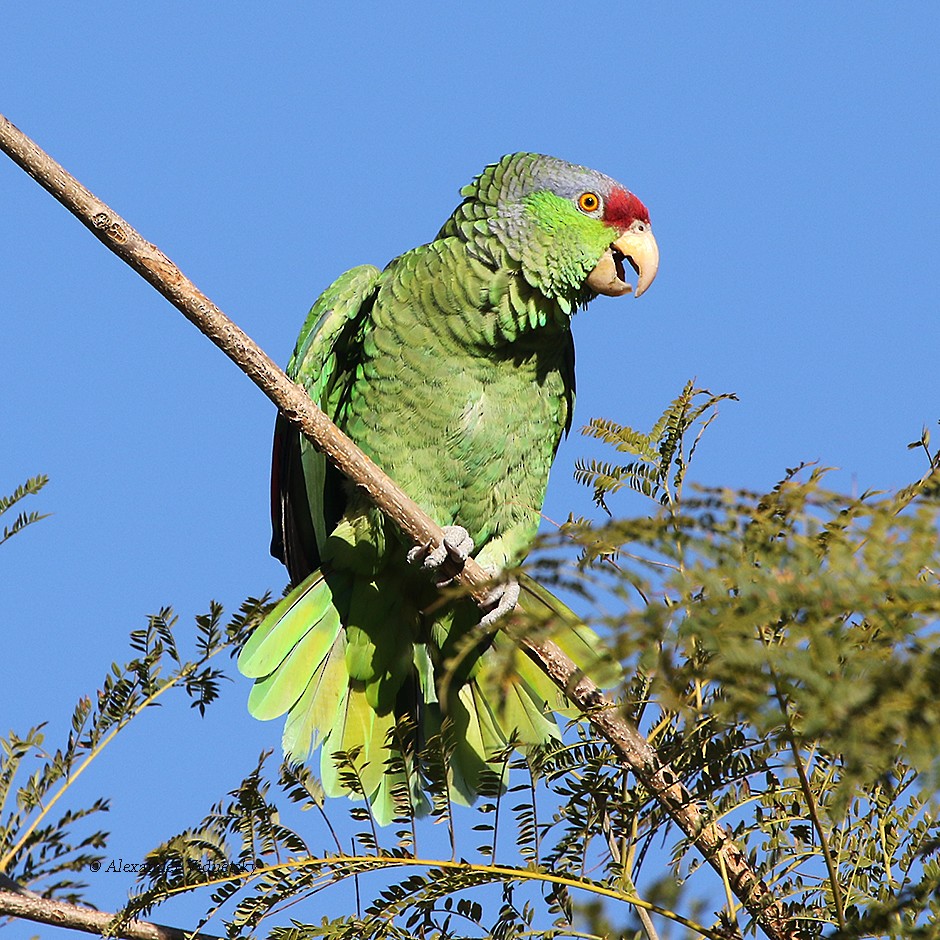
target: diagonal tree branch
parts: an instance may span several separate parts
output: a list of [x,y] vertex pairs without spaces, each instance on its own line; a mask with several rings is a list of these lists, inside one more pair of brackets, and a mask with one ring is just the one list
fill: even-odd
[[[312,442],[417,544],[439,545],[443,536],[440,527],[358,448],[336,428],[300,387],[291,382],[275,363],[165,256],[3,116],[0,114],[0,148],[81,221],[95,236],[157,289],[225,353]],[[726,875],[737,898],[772,940],[788,940],[799,937],[797,927],[723,827],[706,819],[688,792],[632,723],[624,718],[614,703],[553,643],[524,640],[528,655],[551,677],[611,745],[624,762],[659,801],[719,875]],[[480,604],[484,602],[490,578],[473,559],[469,559],[458,577]]]
[[[44,898],[16,886],[12,889],[0,888],[0,916],[17,917],[40,923],[81,931],[99,936],[107,936],[107,928],[114,918],[114,914],[101,912],[59,900]],[[123,925],[117,936],[130,940],[221,940],[215,936],[187,931],[177,928],[136,920],[132,920]],[[10,882],[5,877],[4,883]]]

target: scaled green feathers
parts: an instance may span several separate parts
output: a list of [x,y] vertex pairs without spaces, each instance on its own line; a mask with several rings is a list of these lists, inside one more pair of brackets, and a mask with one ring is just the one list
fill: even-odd
[[[503,158],[462,190],[463,200],[434,240],[395,259],[382,271],[367,265],[343,273],[316,301],[302,329],[288,371],[333,420],[441,525],[462,525],[473,539],[475,559],[495,571],[520,563],[535,537],[550,467],[562,433],[570,424],[574,393],[574,356],[569,316],[598,293],[625,294],[624,259],[639,271],[638,294],[653,280],[657,258],[645,206],[622,186],[599,173],[542,155],[514,154]],[[405,560],[410,544],[281,417],[274,432],[272,552],[286,564],[295,587],[256,631],[240,654],[239,668],[255,682],[248,709],[261,720],[287,715],[282,744],[288,759],[301,760],[321,746],[320,772],[328,795],[351,791],[333,755],[340,751],[357,753],[358,784],[381,823],[395,816],[393,790],[407,788],[415,805],[421,806],[420,745],[449,719],[453,732],[451,795],[464,803],[473,800],[489,761],[512,738],[526,745],[546,742],[559,734],[550,713],[565,706],[551,682],[523,657],[509,689],[495,700],[488,674],[504,635],[492,634],[463,656],[450,682],[442,683],[446,666],[481,616],[470,600],[444,605],[426,572]],[[558,601],[525,578],[518,606],[537,614],[552,611],[568,628],[555,639],[580,663],[594,655],[594,639]],[[401,717],[411,718],[411,741],[399,741]],[[404,751],[419,758],[395,761],[388,773],[388,757]]]

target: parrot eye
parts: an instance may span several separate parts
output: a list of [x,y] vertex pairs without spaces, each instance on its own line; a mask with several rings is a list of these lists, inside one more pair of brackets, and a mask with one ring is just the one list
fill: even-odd
[[600,199],[598,195],[593,192],[585,192],[580,195],[578,199],[578,205],[581,210],[588,213],[593,213],[600,207]]

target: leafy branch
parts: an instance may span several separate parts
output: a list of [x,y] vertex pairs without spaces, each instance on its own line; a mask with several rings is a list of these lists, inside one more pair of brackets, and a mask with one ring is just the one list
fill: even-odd
[[[639,589],[644,607],[597,619],[615,638],[625,674],[639,676],[624,692],[638,716],[650,701],[660,703],[649,737],[693,791],[722,817],[739,818],[746,804],[758,802],[755,821],[734,827],[738,844],[752,845],[757,835],[770,853],[760,870],[778,898],[800,895],[818,922],[837,925],[840,936],[864,936],[874,923],[891,924],[891,936],[932,936],[940,921],[937,808],[940,659],[937,643],[940,614],[938,466],[928,451],[929,470],[919,481],[894,495],[849,497],[823,490],[826,470],[794,467],[770,494],[706,490],[651,519],[613,520],[599,527],[581,519],[562,533],[582,546],[581,563],[595,590],[606,576],[619,600],[626,584]],[[749,781],[763,773],[763,785],[755,790]]]
[[[679,505],[686,472],[703,433],[717,416],[717,405],[725,400],[738,401],[737,396],[731,393],[715,394],[697,387],[691,379],[676,399],[670,403],[647,434],[609,419],[594,418],[582,430],[582,434],[600,440],[637,459],[623,465],[595,460],[580,460],[576,463],[575,480],[594,489],[594,502],[610,515],[606,499],[626,486],[665,505]],[[689,433],[698,424],[698,429],[692,441],[688,441]]]
[[[48,483],[48,477],[44,475],[38,475],[28,479],[26,483],[17,487],[13,494],[6,497],[0,496],[0,515],[4,514],[15,505],[28,496],[35,495]],[[11,525],[5,526],[0,534],[0,546],[29,525],[49,516],[35,511],[19,513]]]
[[[173,631],[176,619],[168,608],[148,618],[147,626],[131,633],[131,648],[137,655],[123,666],[113,664],[94,698],[85,696],[75,706],[66,744],[49,755],[44,748],[45,731],[40,725],[23,736],[12,733],[0,743],[0,913],[100,933],[115,917],[79,906],[86,883],[75,880],[72,874],[100,866],[108,834],[100,829],[82,836],[72,831],[108,808],[108,801],[100,798],[87,807],[55,812],[78,779],[127,726],[172,689],[182,689],[200,714],[217,699],[221,671],[211,663],[217,655],[240,645],[267,610],[266,600],[248,599],[224,628],[221,621],[222,609],[214,603],[209,612],[196,618],[196,659],[187,660],[180,652]],[[166,940],[181,940],[183,931],[137,921],[126,924],[122,937]],[[40,767],[28,773],[27,761],[39,758]],[[41,885],[42,895],[29,890],[30,885]]]
[[[549,905],[559,916],[552,934],[570,934],[574,915],[568,894],[573,891],[633,906],[683,925],[701,935],[716,938],[723,934],[652,901],[639,897],[631,881],[604,864],[601,876],[586,874],[588,838],[568,860],[550,853],[544,865],[534,861],[530,849],[562,820],[546,824],[538,836],[527,826],[535,814],[536,784],[553,774],[567,776],[570,766],[555,763],[551,753],[514,760],[515,772],[529,775],[529,780],[510,790],[532,795],[511,808],[524,865],[496,864],[489,843],[476,848],[482,860],[422,858],[415,851],[411,829],[397,831],[398,845],[385,846],[373,841],[372,829],[356,834],[353,844],[369,844],[371,855],[342,850],[311,852],[305,840],[284,825],[284,815],[269,799],[269,785],[260,774],[265,754],[256,769],[196,826],[167,841],[148,857],[146,884],[133,898],[121,916],[139,915],[170,898],[196,890],[212,891],[213,906],[200,928],[228,902],[235,905],[226,925],[230,937],[257,930],[264,918],[347,880],[367,874],[418,867],[427,871],[383,886],[367,909],[354,918],[339,917],[323,922],[320,928],[295,922],[298,936],[385,936],[388,926],[402,917],[412,927],[419,919],[429,931],[435,914],[447,919],[453,911],[454,895],[489,885],[502,885],[503,899],[527,884],[544,888]],[[281,767],[281,787],[301,810],[323,807],[323,793],[306,768]],[[532,909],[528,902],[523,910],[503,904],[497,919],[506,932],[531,920]],[[460,899],[465,916],[481,927],[485,905]],[[442,756],[433,786],[435,793],[446,792],[447,756]],[[477,812],[497,814],[499,804],[510,797],[493,790],[494,807],[481,807]],[[353,819],[369,823],[367,810],[349,810]],[[447,752],[431,740],[428,746],[440,756]],[[475,825],[473,831],[497,829],[493,826]],[[398,821],[407,824],[414,818],[404,813]],[[442,814],[442,819],[455,834],[452,821]]]
[[[414,907],[426,907],[427,903],[468,888],[494,883],[530,882],[582,891],[604,898],[625,903],[662,916],[712,940],[725,940],[724,934],[637,896],[635,892],[612,889],[591,879],[562,876],[540,869],[440,859],[424,859],[401,855],[338,855],[307,857],[255,868],[234,878],[210,878],[166,888],[161,900],[200,888],[230,887],[234,881],[245,881],[275,876],[280,895],[293,898],[300,894],[312,895],[344,880],[370,872],[414,867],[427,869],[427,874],[409,877],[394,888],[383,890],[380,901],[373,904],[356,926],[359,935],[374,936],[381,920],[387,921]],[[303,936],[315,936],[316,932],[307,930]],[[294,874],[288,885],[288,873]]]

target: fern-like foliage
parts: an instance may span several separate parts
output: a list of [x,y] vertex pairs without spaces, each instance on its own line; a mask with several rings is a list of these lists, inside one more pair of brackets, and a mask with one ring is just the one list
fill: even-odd
[[216,604],[196,620],[196,656],[189,660],[181,654],[174,632],[176,618],[168,607],[149,617],[144,628],[131,632],[130,645],[135,656],[124,665],[113,664],[95,695],[83,697],[74,709],[66,742],[51,753],[46,749],[44,725],[33,728],[24,737],[13,733],[0,741],[0,872],[22,887],[28,887],[47,897],[81,901],[86,883],[73,877],[104,857],[99,853],[106,845],[108,833],[100,829],[85,835],[75,833],[88,826],[76,825],[108,809],[109,801],[102,797],[83,808],[66,808],[70,787],[106,747],[136,717],[174,688],[183,690],[193,706],[201,712],[217,698],[221,671],[214,663],[215,658],[259,622],[267,608],[266,600],[249,599],[226,627],[222,625],[222,608]]
[[[539,802],[556,803],[563,790],[557,783],[572,764],[552,750],[512,759],[511,788],[502,792],[498,773],[476,812],[477,823],[469,828],[443,813],[439,816],[450,828],[449,839],[459,846],[459,857],[424,857],[416,851],[414,819],[401,818],[408,828],[390,832],[373,829],[366,810],[349,810],[352,821],[365,824],[344,847],[329,817],[329,809],[342,812],[342,804],[325,805],[320,787],[305,769],[281,766],[279,783],[288,800],[303,810],[316,809],[321,822],[314,828],[307,817],[304,837],[288,829],[271,799],[271,784],[259,775],[264,762],[229,795],[237,801],[219,805],[197,826],[168,841],[152,853],[142,888],[122,914],[122,920],[150,911],[156,905],[184,892],[203,890],[213,903],[200,929],[227,906],[222,916],[228,937],[255,936],[267,919],[331,890],[348,881],[357,882],[358,911],[339,913],[335,901],[327,906],[336,913],[318,921],[264,929],[266,936],[289,938],[383,938],[417,934],[431,938],[529,936],[535,927],[547,936],[570,936],[578,913],[571,897],[579,892],[596,893],[605,898],[643,904],[669,918],[692,924],[666,909],[641,900],[619,874],[612,880],[604,863],[606,848],[599,852],[590,838],[581,838],[569,853],[551,851],[542,859],[539,843],[557,834],[565,842],[572,819],[579,819],[578,834],[584,836],[594,818],[575,805],[563,815],[548,810],[540,823]],[[505,840],[518,845],[520,856],[514,862],[494,857]],[[334,844],[312,851],[306,846],[318,835]],[[720,936],[703,925],[694,925],[703,936]],[[586,869],[600,863],[604,874],[590,875]],[[443,754],[440,740],[428,743]]]
[[[591,623],[609,637],[623,668],[623,706],[709,818],[723,821],[805,936],[933,936],[940,932],[940,827],[937,823],[940,721],[937,627],[940,616],[938,517],[934,472],[901,494],[849,497],[825,490],[825,470],[796,467],[769,493],[701,489],[686,497],[673,463],[668,501],[653,517],[567,525],[558,540],[580,548],[580,564],[573,569],[556,560],[542,568],[594,600]],[[208,916],[221,920],[231,938],[265,933],[277,938],[498,937],[622,935],[673,922],[702,937],[756,929],[651,793],[624,767],[610,746],[579,721],[556,747],[506,755],[509,774],[496,774],[470,816],[450,804],[447,784],[453,729],[423,743],[422,771],[434,825],[445,830],[449,853],[426,852],[428,823],[417,820],[411,785],[398,792],[399,819],[388,832],[376,826],[365,804],[348,810],[354,834],[332,817],[346,811],[343,802],[327,801],[308,769],[281,767],[276,788],[259,767],[200,823],[154,851],[152,869],[125,914],[141,913],[184,891],[204,891],[209,897]],[[349,899],[345,883],[355,883],[357,903],[318,919],[302,917],[325,891]],[[339,754],[346,784],[356,792],[361,755]],[[402,743],[417,739],[413,726],[393,731]],[[309,811],[288,828],[291,807]],[[681,440],[666,453],[687,453]],[[509,661],[502,681],[513,681]]]
[[[692,488],[686,481],[689,458],[722,397],[688,384],[647,436],[611,422],[593,422],[592,433],[646,468],[581,473],[608,516],[568,522],[531,571],[542,580],[576,590],[591,613],[585,618],[610,644],[620,668],[619,703],[704,814],[729,830],[771,892],[785,905],[801,937],[940,937],[940,524],[940,474],[926,434],[917,444],[928,456],[928,473],[901,493],[849,496],[828,490],[826,470],[802,466],[789,471],[771,493]],[[406,721],[390,732],[405,755],[388,768],[404,780],[393,795],[399,813],[392,827],[378,827],[364,801],[328,800],[308,767],[271,765],[268,754],[199,821],[154,849],[132,900],[113,928],[183,893],[201,892],[208,926],[231,937],[269,936],[282,940],[529,938],[685,935],[718,938],[758,932],[756,925],[656,799],[587,723],[573,715],[560,743],[523,753],[508,746],[473,810],[452,806],[448,784],[455,731],[448,723],[427,741]],[[216,608],[198,622],[200,657],[184,665],[167,611],[133,637],[136,659],[106,681],[98,707],[75,713],[74,735],[91,743],[86,727],[108,729],[140,712],[173,676],[200,708],[218,693],[213,653],[243,643],[264,608],[254,601],[224,629]],[[609,502],[622,485],[644,492],[659,505],[651,517],[615,519]],[[35,738],[10,739],[0,781],[6,790]],[[361,795],[362,753],[356,749],[337,755],[344,784]],[[23,812],[50,812],[49,788],[21,786]],[[15,821],[17,863],[39,872],[43,857],[27,863],[29,822]],[[492,701],[515,679],[508,652]],[[550,624],[515,620],[511,628],[543,636]],[[56,823],[39,841],[55,867]],[[63,840],[65,862],[90,850]],[[420,766],[421,780],[406,779],[411,766]],[[422,761],[409,760],[417,740]],[[166,680],[157,668],[172,663]]]
[[[0,496],[0,515],[4,514],[26,497],[37,494],[48,482],[48,477],[44,475],[38,475],[27,480],[25,484],[18,486],[10,496]],[[10,525],[4,525],[0,538],[1,545],[30,525],[48,516],[37,511],[24,512],[19,513]]]
[[[854,498],[825,490],[826,470],[801,466],[790,471],[769,494],[700,489],[692,499],[672,499],[653,519],[568,523],[562,535],[581,546],[581,567],[595,594],[606,584],[614,600],[598,623],[613,639],[627,676],[637,677],[623,690],[630,709],[691,792],[719,818],[730,821],[775,894],[787,898],[806,935],[873,936],[940,936],[940,876],[937,784],[940,772],[940,539],[940,468],[926,432],[909,447],[925,450],[929,471],[916,483],[891,497],[870,492]],[[625,787],[627,815],[613,820],[615,832],[634,832],[633,871],[640,870],[651,841],[672,826],[640,787]],[[618,771],[612,761],[605,773],[584,774],[565,796],[583,805],[599,796],[605,808],[616,805]],[[672,852],[676,884],[686,884],[700,867],[681,835]],[[600,424],[596,435],[636,454],[649,443]],[[616,491],[607,479],[581,477],[603,497]],[[630,487],[654,497],[643,477],[628,477]],[[594,910],[593,928],[602,932],[612,925]],[[572,826],[567,844],[577,846],[581,837]]]
[[[625,486],[667,505],[680,498],[687,469],[703,433],[716,416],[718,403],[725,400],[738,400],[732,393],[715,394],[697,387],[691,379],[676,399],[672,401],[647,434],[608,419],[596,418],[581,430],[584,435],[598,439],[635,458],[627,464],[616,464],[608,461],[584,460],[576,462],[575,480],[594,489],[594,502],[610,514],[606,499]],[[697,428],[695,437],[689,442],[690,431]]]

